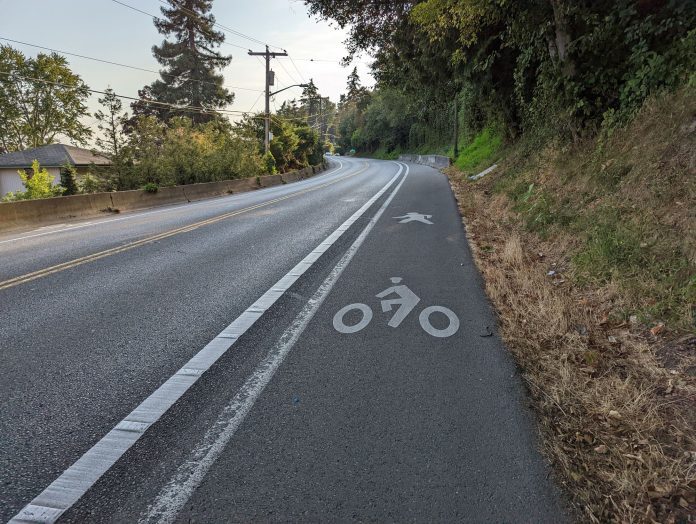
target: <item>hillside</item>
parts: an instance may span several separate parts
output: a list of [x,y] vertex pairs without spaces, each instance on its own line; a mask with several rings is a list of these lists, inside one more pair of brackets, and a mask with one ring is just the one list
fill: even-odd
[[[503,335],[523,370],[538,414],[546,453],[556,467],[569,491],[592,521],[648,522],[684,522],[696,509],[696,88],[688,86],[677,92],[649,99],[630,125],[574,145],[551,142],[540,148],[525,140],[491,154],[466,170],[453,167],[449,173],[488,293],[499,314]],[[473,183],[466,176],[497,159],[500,167]]]

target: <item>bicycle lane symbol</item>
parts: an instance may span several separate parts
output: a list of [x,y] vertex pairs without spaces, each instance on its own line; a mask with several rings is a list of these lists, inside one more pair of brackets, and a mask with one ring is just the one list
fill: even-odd
[[[387,325],[396,329],[418,305],[420,298],[409,288],[401,283],[403,279],[399,277],[391,277],[391,281],[394,285],[377,294],[376,297],[381,299],[381,306],[382,312],[389,312],[397,308]],[[439,338],[446,338],[455,334],[459,330],[460,322],[456,314],[451,310],[443,306],[433,305],[423,309],[419,315],[419,322],[423,330],[432,336]],[[333,316],[333,326],[339,333],[350,334],[358,332],[368,326],[373,317],[373,311],[368,305],[361,303],[353,303],[342,308]],[[436,313],[442,314],[449,320],[446,328],[436,328],[431,322],[431,316]],[[349,325],[345,323],[346,315],[354,310],[361,314],[361,320],[355,324]],[[395,294],[396,298],[386,299],[391,295]]]

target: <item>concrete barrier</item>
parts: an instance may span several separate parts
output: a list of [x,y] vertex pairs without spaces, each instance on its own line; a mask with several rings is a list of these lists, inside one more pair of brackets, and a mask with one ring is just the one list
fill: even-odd
[[258,178],[260,187],[264,188],[271,187],[283,184],[283,180],[281,175],[265,175],[267,176],[262,176]]
[[425,165],[438,169],[449,167],[451,163],[449,157],[438,155],[400,155],[398,160]]
[[171,204],[182,203],[235,193],[247,192],[264,187],[271,187],[304,179],[324,170],[327,166],[324,163],[280,175],[271,175],[180,186],[164,187],[153,193],[142,190],[137,190],[90,194],[6,203],[0,203],[0,232],[24,227],[55,224],[67,219],[97,216],[109,211],[124,211],[141,209]]
[[36,224],[56,223],[67,219],[92,216],[108,210],[112,205],[109,193],[98,193],[100,194],[78,195],[36,200],[30,200],[7,203],[0,203],[0,231]]
[[163,205],[188,202],[181,186],[161,187],[155,192],[149,192],[142,190],[121,191],[110,193],[112,204],[112,209],[120,211],[133,210],[159,206]]
[[246,178],[231,180],[227,181],[228,187],[228,193],[241,193],[255,190],[260,188],[259,187],[256,177],[249,177],[251,178]]
[[284,183],[290,183],[298,181],[304,179],[304,170],[299,170],[297,171],[289,172],[281,175],[282,179]]

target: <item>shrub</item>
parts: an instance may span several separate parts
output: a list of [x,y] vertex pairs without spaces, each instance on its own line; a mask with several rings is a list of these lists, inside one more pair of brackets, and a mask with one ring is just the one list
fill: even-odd
[[146,192],[151,193],[157,193],[159,188],[157,184],[151,182],[146,184],[143,188]]
[[271,175],[276,174],[276,162],[273,155],[270,151],[265,153],[263,157],[263,163],[265,167],[266,172]]
[[95,193],[103,190],[102,185],[97,178],[91,175],[92,174],[87,174],[82,180],[79,185],[79,189],[81,193]]
[[48,198],[61,195],[65,191],[63,187],[53,185],[55,177],[50,175],[47,170],[40,167],[38,160],[32,161],[32,174],[28,175],[25,170],[19,170],[18,173],[27,191],[19,191],[15,193],[8,193],[3,199],[3,201],[30,200],[35,199]]
[[78,193],[78,187],[76,182],[77,172],[74,166],[70,164],[66,163],[61,168],[60,174],[61,176],[61,183],[60,185],[64,188],[63,195],[74,195]]

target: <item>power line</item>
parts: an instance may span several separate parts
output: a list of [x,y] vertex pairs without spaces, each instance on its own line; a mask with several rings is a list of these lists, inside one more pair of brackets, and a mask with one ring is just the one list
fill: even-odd
[[257,98],[254,103],[248,111],[248,113],[252,113],[253,109],[264,94],[266,92],[262,91],[261,92]]
[[[263,45],[267,45],[281,49],[279,46],[270,45],[260,40],[245,34],[241,32],[223,25],[217,22],[214,22],[213,25],[223,30],[235,35],[256,43]],[[183,11],[197,16],[198,14],[183,6],[175,0],[171,0],[171,4],[168,0],[158,0],[163,4],[169,6],[173,4],[180,8]]]
[[[180,105],[157,101],[152,99],[138,98],[119,94],[112,92],[116,97],[128,100],[144,102],[148,104],[172,108],[178,110],[203,113],[204,114],[219,113],[241,115],[247,115],[247,112],[227,109],[210,109],[200,106]],[[9,78],[17,78],[29,81],[62,87],[70,89],[83,90],[94,94],[107,95],[107,92],[79,86],[74,86],[32,77],[28,77],[14,73],[0,71],[0,75],[3,75]]]
[[[280,49],[284,52],[287,53],[285,49],[279,46],[267,44],[260,40],[245,34],[241,32],[223,25],[215,21],[213,25],[225,31],[253,42]],[[147,12],[118,0],[110,0],[113,2],[148,16],[154,19],[158,19],[161,18],[148,12]],[[175,5],[185,12],[195,15],[198,15],[196,13],[183,6],[175,0],[159,0],[160,3],[168,6]],[[303,83],[306,83],[302,74],[292,57],[288,55],[295,69],[299,75]],[[222,43],[241,49],[246,49],[245,47],[227,42]],[[292,79],[292,75],[286,70],[287,75]],[[294,79],[293,82],[297,83]],[[280,65],[285,69],[284,66]]]
[[290,60],[296,71],[297,71],[301,78],[303,83],[306,83],[304,78],[302,74],[296,64],[292,57],[293,56],[289,56]]
[[339,60],[323,59],[307,58],[295,58],[295,60],[300,61],[321,62],[334,63],[341,64],[343,63]]
[[[0,40],[11,42],[18,44],[37,48],[76,57],[127,68],[151,73],[158,74],[172,78],[179,78],[175,75],[172,75],[158,71],[140,67],[88,56],[47,47],[20,41],[2,37],[0,37]],[[245,90],[249,91],[258,92],[262,90],[224,84],[224,86],[233,89]],[[213,82],[203,80],[189,79],[189,81],[214,85],[218,85]]]
[[283,70],[288,76],[290,79],[292,83],[304,83],[302,82],[298,82],[288,71],[282,63],[282,61],[280,61],[276,62],[280,65]]
[[[150,17],[155,20],[159,20],[160,17],[151,13],[142,10],[131,5],[125,3],[119,0],[110,0],[113,2],[120,5]],[[223,44],[237,48],[247,50],[246,47],[224,41]]]

